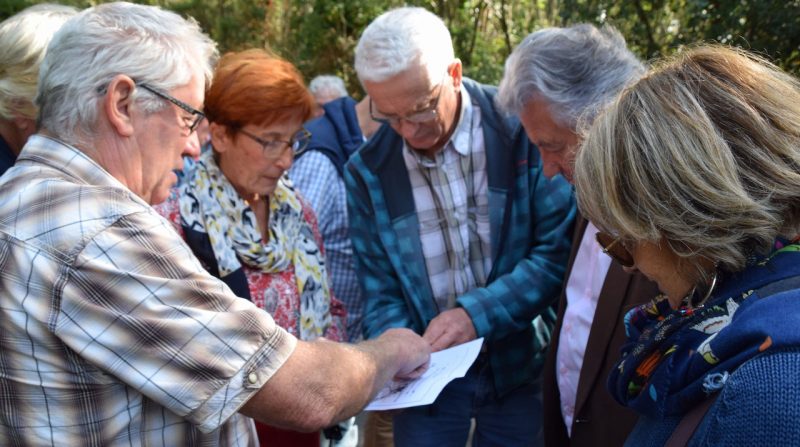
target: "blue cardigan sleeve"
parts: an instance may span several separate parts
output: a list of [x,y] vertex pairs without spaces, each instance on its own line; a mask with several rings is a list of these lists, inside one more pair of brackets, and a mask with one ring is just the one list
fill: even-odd
[[465,309],[471,317],[478,336],[494,341],[529,327],[532,320],[553,304],[559,295],[571,244],[571,229],[576,213],[576,207],[571,185],[559,176],[548,180],[542,173],[537,148],[528,141],[523,132],[517,139],[515,147],[527,156],[526,163],[517,162],[511,204],[507,211],[508,226],[497,250],[503,254],[494,261],[493,274],[486,287],[475,289],[459,297],[456,302]]
[[397,327],[415,328],[409,314],[400,282],[395,274],[388,254],[381,243],[379,233],[382,228],[388,228],[390,222],[377,222],[375,213],[370,199],[368,181],[377,181],[373,179],[365,179],[351,164],[346,165],[344,176],[347,192],[347,199],[350,233],[358,278],[362,288],[365,305],[363,329],[365,339],[375,338],[387,329]]
[[688,444],[692,446],[752,446],[756,445],[771,446],[800,446],[800,407],[797,403],[797,398],[800,393],[800,348],[792,347],[771,351],[767,351],[742,364],[730,377],[723,387],[720,395],[708,411]]

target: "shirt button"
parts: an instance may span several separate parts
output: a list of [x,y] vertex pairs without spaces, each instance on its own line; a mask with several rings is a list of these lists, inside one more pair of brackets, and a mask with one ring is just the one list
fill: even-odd
[[256,373],[250,373],[248,376],[248,381],[251,383],[249,384],[254,384],[258,381],[258,377]]

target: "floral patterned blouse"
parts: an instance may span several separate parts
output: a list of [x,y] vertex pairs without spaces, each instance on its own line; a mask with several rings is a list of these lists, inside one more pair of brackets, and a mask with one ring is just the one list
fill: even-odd
[[[266,273],[242,263],[246,275],[252,300],[256,306],[269,312],[278,325],[285,329],[299,339],[300,296],[298,292],[293,265],[283,272],[275,273]],[[346,313],[343,303],[331,295],[330,311],[333,323],[324,334],[325,339],[338,342],[347,340],[345,327]],[[176,189],[173,189],[169,199],[161,204],[153,206],[156,211],[170,221],[181,236],[185,238],[180,222],[180,214],[179,205]],[[320,249],[324,253],[323,243],[319,230],[317,220],[312,208],[301,198],[304,217],[312,228],[314,236]]]

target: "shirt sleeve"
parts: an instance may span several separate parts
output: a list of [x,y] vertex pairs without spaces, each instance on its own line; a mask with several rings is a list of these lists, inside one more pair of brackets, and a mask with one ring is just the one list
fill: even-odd
[[63,289],[56,334],[72,349],[85,359],[155,401],[194,423],[204,432],[212,431],[221,425],[264,385],[289,357],[296,345],[296,339],[275,324],[269,314],[259,309],[247,300],[236,297],[225,284],[207,273],[167,221],[151,210],[125,216],[93,238],[70,267]]
[[289,174],[290,178],[303,197],[311,206],[320,222],[322,235],[326,234],[325,224],[334,220],[336,211],[335,202],[331,199],[331,185],[335,185],[339,179],[339,175],[333,163],[322,152],[314,150],[304,154],[294,162]]

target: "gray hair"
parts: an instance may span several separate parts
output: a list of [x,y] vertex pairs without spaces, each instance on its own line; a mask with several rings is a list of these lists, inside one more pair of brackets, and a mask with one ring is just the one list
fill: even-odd
[[316,97],[319,95],[329,97],[333,99],[348,96],[348,93],[344,82],[340,77],[333,75],[319,75],[312,79],[308,87],[310,92]]
[[794,237],[800,229],[800,82],[773,65],[741,50],[717,46],[702,46],[679,55],[663,64],[623,93],[621,97],[597,118],[579,151],[574,178],[581,212],[599,228],[633,242],[645,241],[665,243],[703,278],[703,265],[713,264],[726,271],[738,271],[744,268],[750,255],[767,253],[778,236]]
[[355,52],[355,69],[361,81],[381,82],[411,68],[420,67],[427,70],[429,81],[434,82],[443,76],[448,67],[455,59],[451,36],[443,21],[431,12],[419,7],[402,7],[385,12],[368,25],[358,42]]
[[[97,116],[100,94],[115,75],[124,74],[139,82],[145,82],[154,87],[166,91],[188,84],[194,75],[202,75],[207,86],[212,78],[212,66],[217,56],[216,44],[202,33],[194,19],[185,20],[175,13],[156,7],[117,2],[89,8],[68,21],[56,34],[51,42],[41,68],[39,90],[36,101],[40,108],[40,125],[63,140],[74,144],[92,135]],[[146,91],[139,100],[147,111],[154,112],[167,105]],[[136,89],[135,94],[141,94],[142,89]]]
[[528,35],[513,51],[506,61],[504,74],[496,100],[499,106],[509,114],[519,114],[527,102],[535,98],[543,100],[550,105],[550,112],[557,123],[575,130],[580,120],[589,125],[598,112],[616,96],[620,91],[645,73],[645,67],[628,49],[624,38],[617,30],[607,25],[600,29],[588,24],[580,24],[565,28],[545,28]]
[[66,20],[77,13],[77,9],[67,6],[48,4],[39,4],[25,9],[0,23],[0,118],[13,119],[16,114],[29,119],[35,119],[38,112],[34,102],[40,65],[44,57],[47,46],[53,36]]

